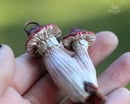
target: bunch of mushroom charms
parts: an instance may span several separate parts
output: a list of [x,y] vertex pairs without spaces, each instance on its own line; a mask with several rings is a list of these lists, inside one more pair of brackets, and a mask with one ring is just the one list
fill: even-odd
[[[35,22],[28,22],[27,24],[26,22],[24,29],[28,36],[28,38],[26,44],[26,49],[29,54],[33,57],[42,57],[47,70],[55,83],[68,97],[72,102],[74,104],[104,104],[105,102],[106,97],[102,94],[100,92],[98,88],[98,86],[95,67],[94,66],[90,58],[87,50],[94,42],[96,37],[94,33],[83,29],[75,28],[72,29],[69,34],[61,39],[61,32],[60,28],[56,25],[53,24],[41,25]],[[27,29],[29,25],[33,25],[31,28]]]

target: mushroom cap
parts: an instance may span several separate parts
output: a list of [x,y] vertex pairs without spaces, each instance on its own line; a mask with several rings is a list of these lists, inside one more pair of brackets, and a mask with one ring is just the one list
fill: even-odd
[[64,37],[62,41],[64,46],[66,46],[64,47],[70,50],[72,50],[72,44],[74,41],[78,41],[80,39],[85,39],[88,43],[89,47],[90,46],[94,43],[96,38],[95,33],[82,29],[75,27],[74,27],[67,36]]
[[52,37],[59,38],[61,36],[61,32],[60,28],[56,25],[52,24],[48,24],[44,25],[37,25],[34,27],[32,27],[29,31],[28,29],[27,35],[28,33],[28,38],[25,45],[26,49],[27,52],[32,56],[39,57],[43,55],[44,53],[48,48],[46,41],[48,39]]

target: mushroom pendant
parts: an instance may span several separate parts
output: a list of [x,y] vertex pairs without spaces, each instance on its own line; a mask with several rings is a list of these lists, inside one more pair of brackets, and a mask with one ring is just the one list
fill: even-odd
[[[47,69],[53,80],[56,84],[70,99],[74,104],[104,104],[105,100],[106,99],[104,95],[99,92],[95,68],[91,60],[87,51],[88,47],[94,43],[95,39],[95,34],[92,32],[90,32],[76,28],[72,29],[71,33],[69,33],[69,35],[65,37],[61,40],[59,40],[61,36],[61,31],[59,27],[53,24],[41,25],[35,22],[30,22],[25,25],[24,31],[25,30],[26,31],[28,35],[28,39],[26,43],[26,49],[29,54],[33,57],[41,57],[43,58],[43,62],[45,65]],[[27,30],[27,26],[32,24],[35,26],[31,28],[32,29]],[[73,55],[67,54],[69,53],[64,50],[69,50],[73,51]]]

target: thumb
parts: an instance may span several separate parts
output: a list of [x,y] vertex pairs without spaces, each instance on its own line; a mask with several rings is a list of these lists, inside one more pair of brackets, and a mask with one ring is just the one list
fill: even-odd
[[15,68],[15,60],[14,55],[11,49],[12,48],[10,48],[6,45],[0,45],[0,95],[2,95],[2,94],[11,83],[11,79],[12,79]]

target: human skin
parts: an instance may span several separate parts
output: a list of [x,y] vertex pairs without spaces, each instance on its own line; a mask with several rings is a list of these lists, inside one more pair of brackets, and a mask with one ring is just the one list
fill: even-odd
[[[59,89],[52,80],[50,76],[47,72],[45,67],[42,63],[40,58],[32,58],[26,53],[15,58],[13,53],[10,47],[6,45],[2,45],[0,49],[0,100],[0,104],[58,104],[59,101],[65,96],[63,92],[59,90]],[[123,86],[126,86],[130,81],[130,53],[128,52],[122,55],[109,66],[105,70],[98,78],[99,85],[99,89],[103,94],[107,96],[107,100],[105,104],[129,104],[130,102],[130,91]],[[117,46],[118,44],[118,40],[116,36],[112,32],[104,31],[105,32],[100,32],[96,34],[97,38],[95,44],[90,47],[88,51],[89,51],[90,56],[95,66],[96,66],[105,60],[114,50]],[[66,104],[71,104],[71,101],[68,100],[63,103]]]

